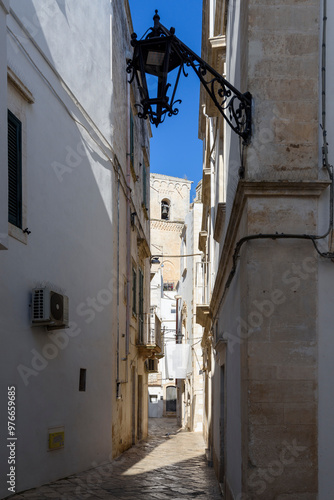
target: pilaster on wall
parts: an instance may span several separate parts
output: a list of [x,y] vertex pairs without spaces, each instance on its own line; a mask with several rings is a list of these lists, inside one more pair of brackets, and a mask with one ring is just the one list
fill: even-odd
[[[318,467],[317,450],[317,292],[317,276],[318,272],[317,255],[310,241],[297,239],[285,240],[261,239],[246,243],[241,252],[240,266],[241,314],[236,320],[236,332],[241,341],[241,360],[243,459],[243,491],[251,498],[271,500],[288,494],[316,496]],[[299,233],[314,234],[317,228],[318,197],[321,191],[319,183],[312,183],[314,189],[281,192],[279,196],[266,195],[248,196],[244,206],[247,214],[248,234],[269,233],[294,232],[299,228]]]
[[318,114],[319,92],[318,88],[319,60],[319,28],[320,0],[278,0],[272,3],[262,0],[249,0],[248,53],[248,90],[252,93],[254,101],[253,114],[253,131],[252,142],[247,151],[246,175],[249,179],[266,180],[287,179],[291,180],[316,179],[318,175],[318,133],[319,129]]

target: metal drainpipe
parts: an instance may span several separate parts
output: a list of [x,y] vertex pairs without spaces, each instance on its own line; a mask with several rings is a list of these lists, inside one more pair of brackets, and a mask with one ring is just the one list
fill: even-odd
[[120,226],[119,222],[120,216],[120,176],[119,171],[120,167],[118,164],[118,173],[117,196],[117,347],[116,352],[117,350],[116,371],[116,395],[117,399],[120,395],[119,390],[120,385],[119,376],[119,336],[120,332],[119,311],[120,307],[119,298],[119,284],[120,262],[119,252],[120,248]]
[[178,308],[179,306],[179,298],[177,298],[176,301],[176,343],[179,343],[179,332],[178,334],[179,320]]

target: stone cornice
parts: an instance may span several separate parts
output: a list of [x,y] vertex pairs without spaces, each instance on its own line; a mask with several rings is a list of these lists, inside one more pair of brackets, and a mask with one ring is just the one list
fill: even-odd
[[215,283],[210,304],[211,315],[214,316],[217,306],[220,302],[223,288],[231,268],[231,262],[235,245],[238,240],[246,235],[243,234],[239,235],[239,226],[247,199],[256,197],[260,198],[265,197],[319,197],[329,185],[330,181],[302,181],[298,182],[280,181],[262,181],[239,181],[225,238],[223,249],[220,256]]
[[152,219],[151,218],[150,223],[151,230],[154,229],[158,229],[166,231],[170,231],[179,232],[181,234],[184,224],[184,222],[165,221],[160,219]]
[[296,182],[286,181],[249,181],[240,181],[238,187],[235,199],[239,198],[243,198],[251,196],[276,196],[280,197],[291,196],[312,196],[319,197],[324,190],[329,186],[330,182],[328,181],[300,181]]
[[31,104],[35,102],[33,95],[23,82],[20,79],[10,67],[8,65],[7,70],[7,77],[8,81],[19,93],[27,102]]

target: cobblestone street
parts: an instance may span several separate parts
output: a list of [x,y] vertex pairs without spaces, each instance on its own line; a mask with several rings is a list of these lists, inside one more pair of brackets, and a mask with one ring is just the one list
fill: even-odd
[[183,499],[214,500],[221,499],[218,483],[215,477],[213,469],[207,466],[204,451],[204,442],[200,433],[192,433],[180,431],[177,426],[175,419],[150,419],[149,428],[149,437],[145,440],[128,450],[111,463],[107,463],[86,471],[38,488],[11,497],[11,500],[44,500],[48,499],[69,500],[127,499],[146,500]]

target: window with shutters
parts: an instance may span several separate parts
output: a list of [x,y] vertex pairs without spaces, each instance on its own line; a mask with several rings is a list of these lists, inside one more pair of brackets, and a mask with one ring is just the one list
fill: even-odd
[[139,327],[138,336],[139,344],[143,344],[144,340],[144,278],[143,273],[141,269],[139,269],[139,315],[138,313]]
[[137,312],[136,300],[137,298],[137,274],[135,269],[133,267],[132,272],[132,312],[135,316]]
[[131,110],[130,113],[130,163],[132,168],[134,169],[134,123],[133,114]]
[[17,227],[22,229],[22,125],[15,115],[8,110],[8,219],[10,223]]
[[147,210],[147,169],[145,162],[144,160],[142,165],[143,169],[143,205]]

